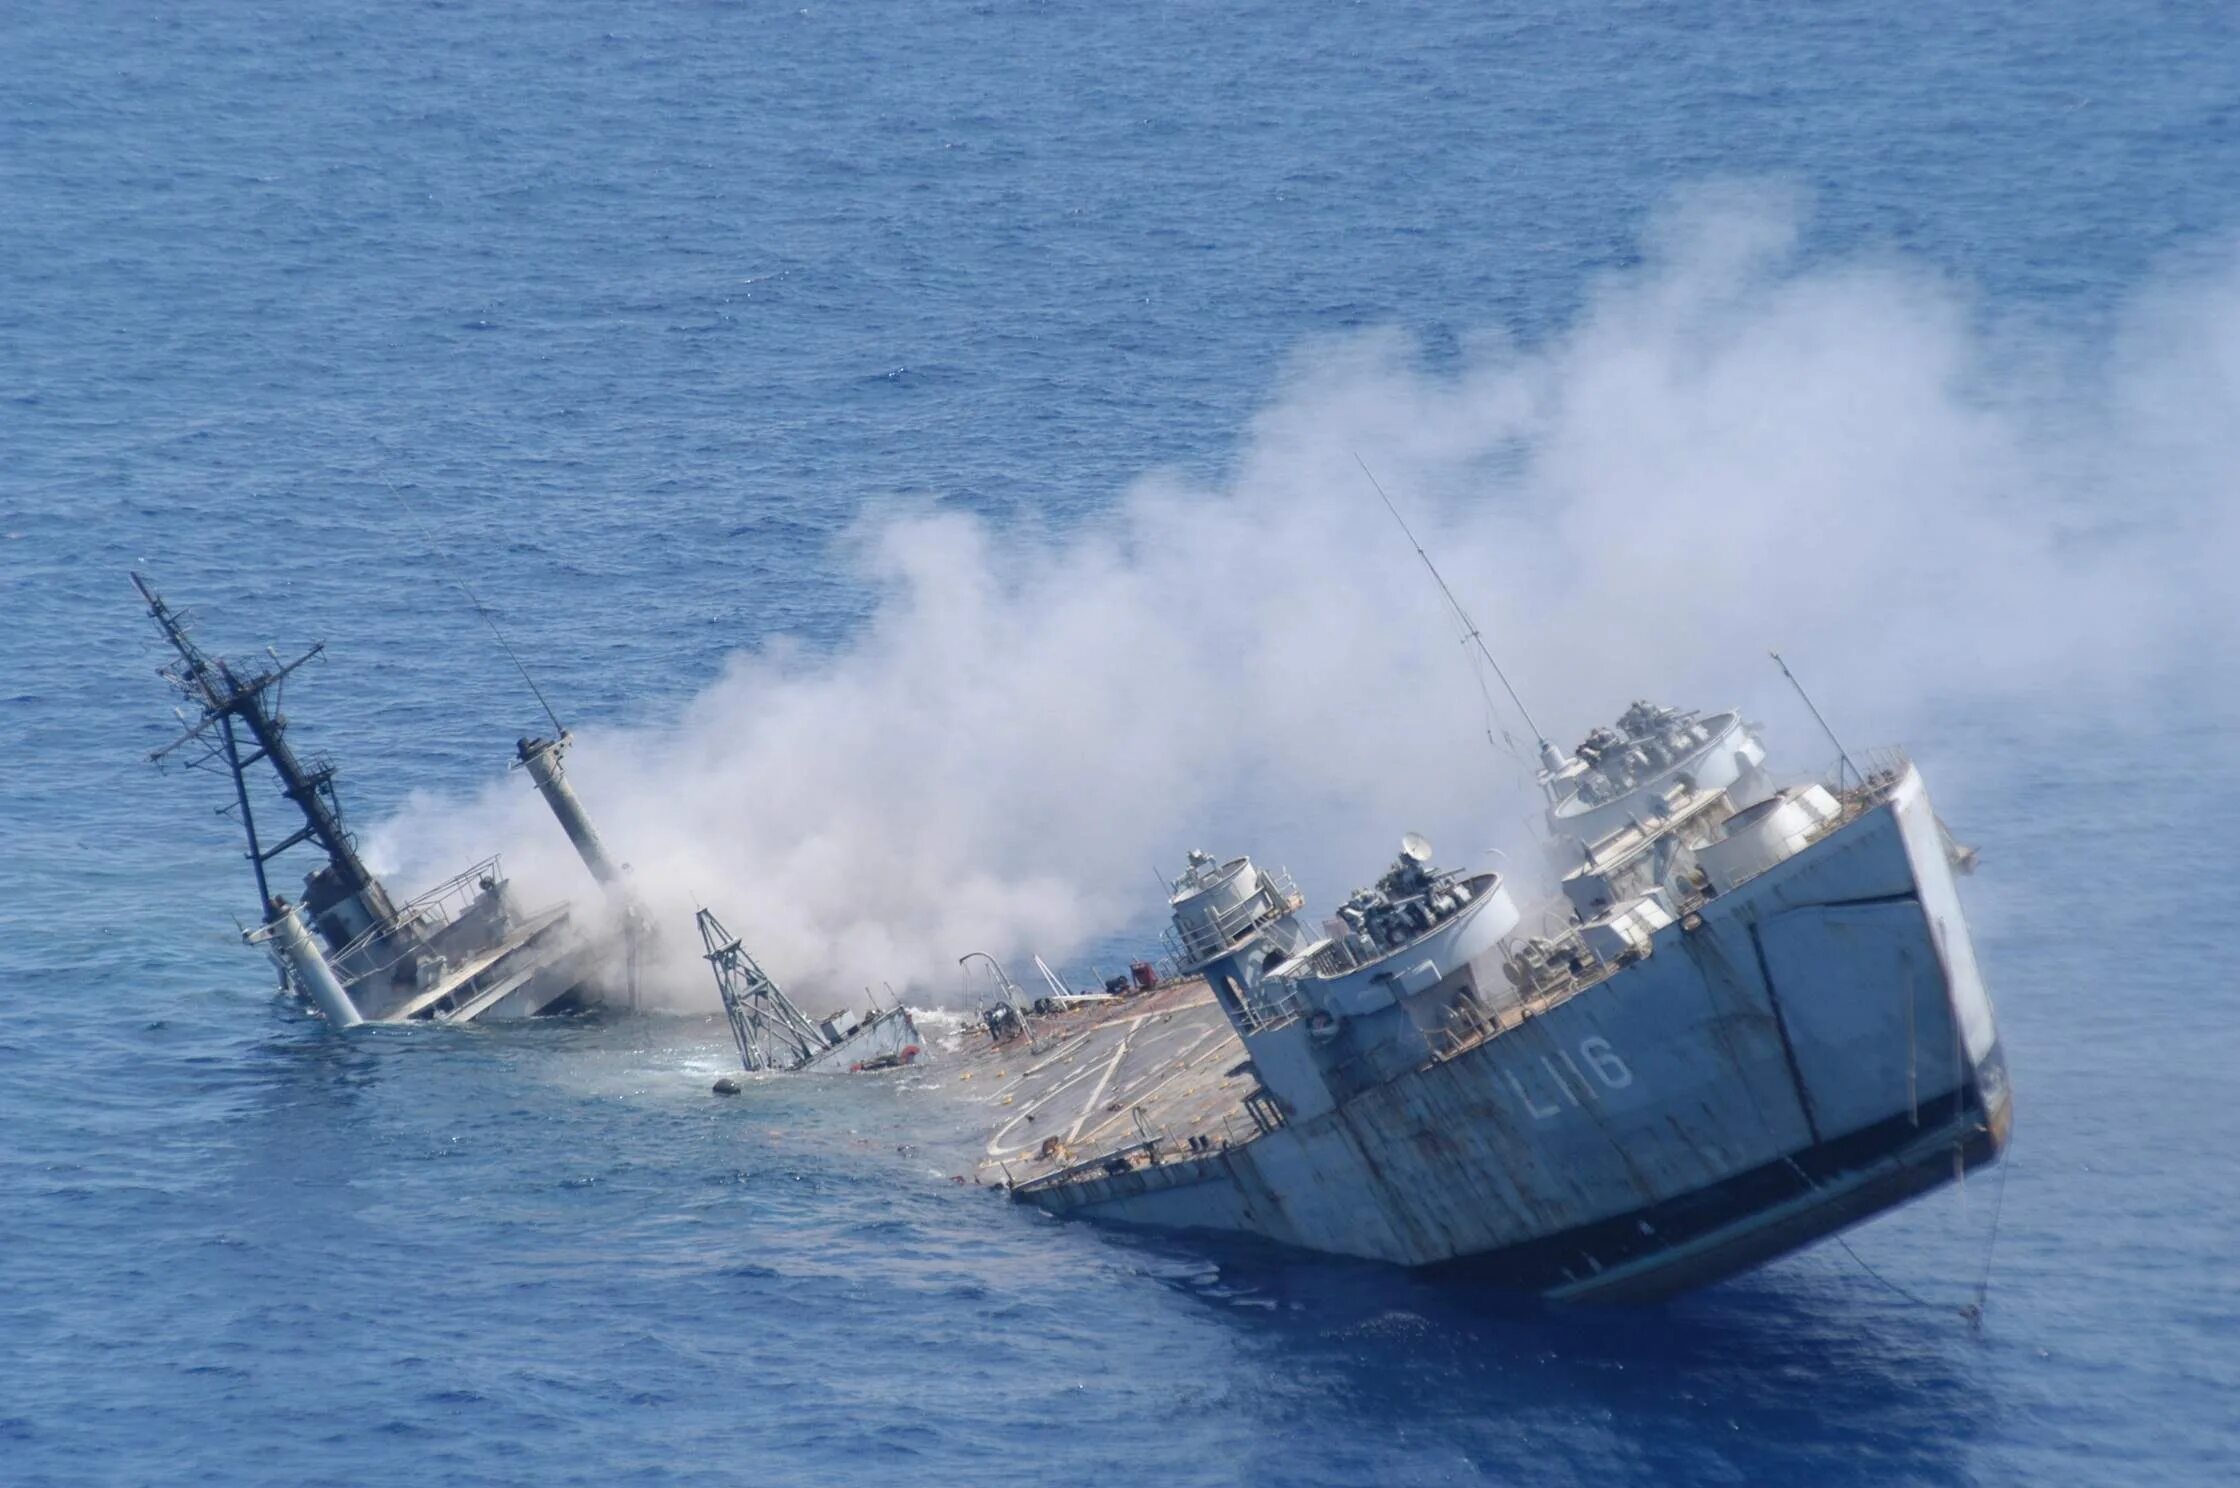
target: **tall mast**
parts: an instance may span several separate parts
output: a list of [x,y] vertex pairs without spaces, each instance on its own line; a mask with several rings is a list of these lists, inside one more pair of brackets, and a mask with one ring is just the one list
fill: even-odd
[[1543,769],[1551,775],[1564,768],[1564,757],[1537,725],[1475,624],[1397,508],[1360,456],[1356,453],[1356,459],[1373,488],[1432,577],[1465,631],[1465,639],[1474,643],[1526,726],[1535,736]]
[[[273,902],[264,865],[303,841],[313,841],[325,852],[339,885],[352,894],[376,884],[344,824],[333,788],[334,767],[324,762],[303,763],[285,739],[285,720],[277,708],[279,686],[288,675],[324,651],[321,643],[291,661],[247,672],[204,651],[189,634],[183,620],[136,572],[130,577],[164,636],[180,659],[162,672],[199,711],[180,738],[150,756],[158,761],[189,743],[203,743],[233,777],[264,912],[270,918]],[[283,795],[297,805],[304,826],[270,847],[261,844],[252,815],[246,783],[247,772],[260,762],[269,762],[280,779]]]

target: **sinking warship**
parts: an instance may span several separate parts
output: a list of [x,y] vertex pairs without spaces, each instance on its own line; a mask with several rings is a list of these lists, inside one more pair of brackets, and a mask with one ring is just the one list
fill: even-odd
[[998,1110],[980,1176],[1047,1213],[1165,1229],[1242,1233],[1309,1250],[1466,1273],[1563,1301],[1646,1302],[1725,1278],[1880,1213],[1997,1158],[2010,1130],[2008,1078],[1953,877],[1966,858],[1938,821],[1918,769],[1893,750],[1858,768],[1845,754],[1829,778],[1775,786],[1757,732],[1735,713],[1696,715],[1639,703],[1568,755],[1541,741],[1545,821],[1561,894],[1528,907],[1501,873],[1438,870],[1427,842],[1411,833],[1390,870],[1316,926],[1286,873],[1195,852],[1169,895],[1176,977],[1120,1005],[1037,1019],[1014,1007],[989,1011],[985,1044],[961,1061]]
[[[1168,892],[1172,976],[1117,979],[1102,992],[1028,999],[996,966],[999,995],[948,1071],[995,1108],[979,1171],[1017,1200],[1050,1213],[1165,1229],[1242,1233],[1313,1251],[1470,1273],[1565,1301],[1649,1301],[1732,1275],[1880,1213],[1998,1158],[2011,1126],[2007,1076],[1953,875],[1971,860],[1938,821],[1918,770],[1898,751],[1839,761],[1827,778],[1775,784],[1757,730],[1732,711],[1705,716],[1639,703],[1568,753],[1539,742],[1553,896],[1529,905],[1501,872],[1440,870],[1429,841],[1409,833],[1391,867],[1316,925],[1287,873],[1195,852]],[[294,754],[279,703],[283,683],[313,655],[248,667],[209,656],[138,576],[134,579],[177,660],[163,671],[187,701],[181,738],[162,749],[229,774],[264,915],[245,937],[272,950],[286,981],[333,1022],[514,1018],[634,1000],[649,919],[585,815],[561,769],[569,735],[520,741],[515,752],[616,912],[619,935],[583,934],[566,906],[520,910],[494,857],[400,907],[361,860],[335,794],[333,766]],[[697,927],[747,1072],[889,1069],[916,1060],[924,1042],[901,1006],[811,1020],[708,910]],[[248,781],[268,764],[303,826],[274,842],[259,829]],[[269,885],[268,864],[306,842],[324,854],[292,904]]]
[[[586,934],[566,904],[530,909],[517,903],[497,857],[484,860],[401,905],[363,860],[344,819],[331,762],[299,757],[290,742],[280,698],[286,681],[324,649],[318,645],[293,660],[243,664],[212,656],[190,634],[183,618],[137,573],[132,579],[175,658],[160,671],[184,700],[181,736],[151,756],[159,762],[178,758],[229,776],[260,903],[260,920],[244,937],[273,953],[285,987],[309,1001],[330,1024],[345,1028],[364,1022],[477,1022],[577,1012],[613,1002],[635,1004],[639,914],[624,902],[620,954],[611,937]],[[612,894],[625,888],[567,785],[554,743],[532,752],[525,740],[521,757],[596,879]],[[277,838],[261,826],[251,779],[269,766],[287,808],[302,824]],[[274,860],[300,846],[315,848],[323,859],[307,873],[295,903],[273,889],[268,871]]]
[[[572,738],[555,716],[553,737],[520,737],[513,759],[528,775],[608,903],[601,929],[580,926],[566,903],[527,912],[517,905],[495,856],[399,906],[366,864],[344,822],[330,762],[301,760],[290,744],[280,698],[286,680],[324,650],[318,646],[289,662],[245,665],[212,656],[194,640],[182,618],[136,573],[132,579],[176,658],[160,671],[185,701],[182,736],[151,756],[159,762],[178,757],[229,775],[262,907],[261,922],[243,935],[272,953],[286,988],[310,1002],[328,1022],[342,1029],[366,1022],[469,1022],[577,1012],[610,1005],[638,1006],[641,969],[657,933],[652,917],[589,818],[563,767]],[[919,1059],[925,1043],[907,1009],[897,1005],[809,1018],[705,908],[697,922],[747,1072],[860,1072],[903,1067]],[[268,765],[303,826],[276,841],[266,841],[249,784],[259,765]],[[319,848],[325,860],[307,874],[298,903],[272,890],[267,865],[303,843]]]

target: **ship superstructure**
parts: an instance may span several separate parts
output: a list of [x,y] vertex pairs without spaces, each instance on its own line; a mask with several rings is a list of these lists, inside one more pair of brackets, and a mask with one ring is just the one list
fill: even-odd
[[1732,710],[1704,717],[1638,700],[1620,716],[1615,727],[1594,727],[1569,758],[1555,757],[1542,772],[1542,784],[1550,799],[1546,815],[1551,841],[1564,868],[1581,861],[1578,855],[1624,831],[1659,817],[1675,791],[1715,799],[1727,794],[1748,805],[1771,788],[1762,770],[1766,752],[1756,733]]
[[[297,755],[279,702],[284,683],[323,648],[288,661],[246,666],[211,655],[194,640],[181,616],[136,573],[134,582],[176,659],[162,673],[184,698],[183,735],[154,758],[182,757],[229,775],[261,906],[260,922],[246,937],[274,953],[286,982],[338,1027],[364,1022],[475,1021],[577,1011],[604,1000],[600,948],[576,931],[566,904],[532,909],[518,904],[495,856],[400,905],[366,864],[344,820],[332,763]],[[261,826],[251,781],[263,767],[276,778],[281,799],[300,825],[280,836]],[[268,869],[298,846],[317,850],[320,860],[304,877],[299,901],[292,902],[273,888]]]
[[[639,1005],[641,969],[657,948],[654,917],[584,809],[564,766],[572,738],[555,716],[553,737],[520,737],[513,752],[604,898],[606,914],[586,925],[564,904],[527,912],[517,906],[495,856],[401,906],[364,861],[344,821],[330,763],[300,759],[289,742],[279,694],[285,681],[323,648],[286,663],[247,667],[209,654],[193,639],[182,617],[136,574],[135,584],[177,659],[162,672],[186,701],[183,736],[154,757],[184,756],[229,775],[264,913],[245,937],[271,951],[289,987],[340,1028],[367,1022],[461,1022]],[[702,909],[697,925],[746,1071],[824,1072],[892,1069],[918,1060],[925,1044],[908,1010],[900,1006],[841,1009],[814,1020],[801,1011],[714,916]],[[266,765],[304,825],[274,842],[261,825],[250,781]],[[299,903],[273,891],[267,866],[304,843],[320,848],[324,860],[306,875]]]
[[[1044,1054],[998,1088],[1013,1110],[988,1144],[990,1168],[1018,1199],[1054,1213],[1168,1228],[1238,1231],[1309,1249],[1425,1267],[1465,1267],[1507,1285],[1569,1299],[1648,1300],[1722,1278],[1884,1210],[1998,1156],[2010,1127],[2009,1087],[1957,893],[1949,845],[1917,769],[1896,753],[1823,781],[1775,788],[1755,733],[1731,712],[1702,717],[1639,705],[1568,757],[1547,749],[1548,822],[1564,872],[1559,899],[1525,914],[1498,874],[1436,872],[1422,839],[1410,837],[1393,869],[1316,930],[1284,875],[1197,853],[1171,895],[1175,939],[1190,975],[1161,1009],[1111,1012],[1045,1029]],[[1132,1062],[1127,1017],[1161,1022],[1169,1055]],[[1077,1091],[1110,1058],[1086,1107]]]

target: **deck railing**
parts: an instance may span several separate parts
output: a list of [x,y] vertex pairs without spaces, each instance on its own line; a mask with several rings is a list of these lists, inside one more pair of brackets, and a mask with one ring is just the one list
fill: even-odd
[[1255,867],[1260,881],[1253,893],[1227,911],[1216,911],[1208,923],[1189,925],[1175,924],[1165,935],[1182,965],[1195,965],[1216,956],[1232,947],[1265,920],[1300,909],[1304,902],[1286,868],[1265,869]]
[[331,961],[342,964],[403,925],[419,920],[429,922],[431,931],[442,929],[466,911],[483,892],[483,884],[501,882],[500,858],[494,855],[428,890],[397,909],[391,916],[379,921],[330,956]]

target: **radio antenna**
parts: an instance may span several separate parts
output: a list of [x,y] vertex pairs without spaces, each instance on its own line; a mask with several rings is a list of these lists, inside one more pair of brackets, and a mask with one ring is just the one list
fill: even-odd
[[1856,781],[1863,784],[1864,778],[1819,710],[1779,653],[1769,650],[1769,654],[1836,750],[1842,765],[1848,769]]
[[[493,615],[462,579],[453,574],[448,579],[467,599],[476,613],[482,618],[500,647],[519,672],[528,688],[553,725],[556,737],[566,737],[566,729],[528,670],[499,628]],[[420,529],[433,555],[441,562],[442,550],[432,529],[386,471],[380,471],[381,477],[401,507]]]
[[1354,457],[1380,499],[1433,579],[1465,630],[1465,639],[1474,643],[1509,697],[1517,712],[1538,741],[1543,762],[1552,770],[1560,763],[1560,756],[1536,723],[1483,638],[1481,633],[1387,493],[1356,451]]

